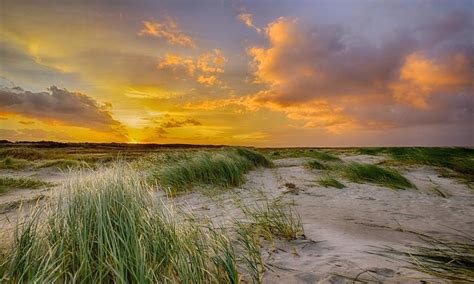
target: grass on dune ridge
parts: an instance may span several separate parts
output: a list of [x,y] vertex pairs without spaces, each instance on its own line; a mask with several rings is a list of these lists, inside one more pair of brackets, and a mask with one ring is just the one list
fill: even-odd
[[35,189],[43,187],[47,187],[52,185],[51,183],[32,178],[18,177],[20,178],[6,177],[0,177],[0,193],[3,193],[11,189]]
[[15,283],[30,282],[54,283],[59,282],[122,283],[215,283],[219,282],[234,283],[239,281],[236,264],[236,258],[228,236],[221,230],[203,226],[188,218],[179,218],[171,209],[154,204],[143,177],[131,168],[115,166],[106,172],[89,179],[67,185],[67,193],[51,206],[45,215],[39,215],[41,211],[37,211],[18,228],[12,247],[3,253],[4,258],[0,265],[1,282]]
[[37,166],[37,168],[54,168],[60,170],[64,170],[78,168],[86,168],[91,166],[86,162],[77,160],[67,159],[56,159],[54,160],[50,160],[43,163]]
[[29,161],[24,159],[20,159],[8,156],[7,157],[1,160],[0,161],[0,169],[15,169],[15,170],[19,169],[23,169],[28,167],[32,165],[32,162]]
[[311,169],[324,170],[330,169],[331,168],[327,165],[317,160],[310,160],[306,165],[307,167]]
[[286,148],[288,149],[281,149],[271,152],[271,156],[275,159],[295,157],[306,157],[318,159],[318,160],[328,162],[339,162],[342,160],[335,155],[322,150],[310,149]]
[[451,241],[444,239],[437,238],[425,234],[414,232],[410,232],[416,235],[424,243],[415,245],[410,245],[408,249],[397,249],[389,247],[373,253],[405,262],[415,269],[433,276],[456,283],[474,283],[474,236],[463,233],[456,235],[457,241]]
[[183,191],[197,184],[212,185],[216,185],[226,187],[240,185],[244,180],[244,174],[255,167],[264,166],[271,166],[271,162],[263,155],[253,150],[240,148],[236,149],[231,149],[211,153],[203,152],[188,158],[183,158],[156,170],[152,175],[153,179],[158,181],[162,186],[174,192]]
[[[396,170],[371,164],[353,163],[348,164],[338,163],[324,163],[317,160],[313,160],[306,163],[306,166],[311,169],[324,170],[341,174],[344,177],[354,182],[361,183],[368,182],[396,189],[414,188],[415,186],[407,179]],[[331,177],[324,177],[317,182],[324,187],[333,187],[341,189],[345,187],[342,183]]]
[[318,181],[319,184],[325,187],[332,187],[340,189],[345,188],[346,186],[334,178],[332,177],[324,177]]
[[44,159],[48,157],[47,156],[45,152],[38,150],[26,147],[13,147],[15,148],[10,148],[0,149],[0,158],[6,158],[8,157],[21,159],[32,160]]
[[392,147],[390,148],[361,148],[357,150],[360,153],[370,155],[386,154],[394,160],[394,161],[403,163],[436,166],[450,169],[469,181],[474,181],[474,149],[466,148],[445,148],[423,147]]
[[301,219],[297,212],[295,211],[287,204],[282,203],[278,198],[273,200],[265,200],[265,202],[261,204],[256,204],[252,206],[241,204],[241,208],[246,216],[250,221],[252,227],[255,232],[259,232],[263,237],[271,239],[274,236],[287,240],[292,240],[300,238],[304,238],[304,230]]
[[350,180],[358,183],[365,182],[369,182],[389,187],[394,189],[398,189],[413,188],[415,187],[411,182],[394,169],[386,168],[375,165],[369,164],[352,163],[348,165],[343,167],[343,175]]

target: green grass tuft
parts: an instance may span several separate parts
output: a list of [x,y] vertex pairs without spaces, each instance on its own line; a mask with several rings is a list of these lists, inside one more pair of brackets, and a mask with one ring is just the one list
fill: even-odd
[[11,157],[7,157],[1,160],[0,161],[0,169],[15,169],[15,170],[27,168],[33,164],[29,161],[24,159],[19,159]]
[[300,238],[304,238],[304,231],[300,216],[288,205],[283,203],[278,199],[271,201],[266,200],[264,204],[256,204],[253,206],[240,205],[247,218],[249,218],[254,227],[254,230],[260,232],[263,237],[270,238],[273,236],[287,240],[292,240]]
[[330,167],[329,166],[324,164],[317,160],[311,160],[313,161],[309,161],[306,165],[308,165],[306,166],[312,169],[323,170],[330,169]]
[[235,150],[237,154],[245,158],[253,164],[253,166],[258,167],[262,166],[263,167],[269,167],[273,166],[273,163],[266,157],[262,154],[254,150],[247,149],[243,148],[236,148]]
[[191,157],[180,159],[175,162],[157,170],[156,172],[152,174],[152,178],[158,180],[160,184],[166,188],[170,189],[172,193],[183,191],[200,184],[221,186],[223,187],[236,186],[240,184],[244,181],[244,174],[253,168],[259,166],[268,166],[272,164],[262,155],[257,152],[242,149],[231,150],[208,153],[209,152],[203,152]]
[[450,169],[459,174],[464,178],[470,181],[474,181],[474,150],[466,148],[389,148],[385,150],[394,160],[405,163],[426,165],[442,167]]
[[264,262],[261,253],[260,249],[261,245],[260,240],[260,233],[251,226],[247,224],[237,221],[235,223],[237,235],[237,243],[242,250],[242,259],[247,269],[247,272],[254,283],[262,283],[263,277],[265,270]]
[[306,152],[309,157],[312,157],[322,161],[334,162],[338,162],[342,160],[338,157],[332,154],[326,152],[313,150],[306,151]]
[[89,167],[89,164],[83,161],[74,160],[68,159],[56,159],[58,160],[53,160],[47,161],[39,165],[37,168],[53,168],[59,170],[64,170],[80,168],[85,168]]
[[440,167],[452,170],[460,177],[474,183],[474,149],[466,148],[459,148],[455,147],[451,148],[423,147],[390,147],[388,148],[374,147],[372,148],[358,148],[357,152],[361,154],[372,155],[379,155],[384,154],[389,156],[393,161],[405,164],[426,165]]
[[282,148],[284,149],[273,150],[271,151],[267,150],[261,150],[267,153],[274,159],[288,158],[299,157],[306,157],[313,158],[317,159],[321,161],[332,162],[341,162],[340,158],[335,155],[322,150],[311,149],[299,148]]
[[359,148],[355,151],[358,153],[364,155],[371,155],[376,156],[380,154],[384,151],[384,148],[378,147],[365,147],[363,148]]
[[32,178],[26,178],[22,177],[18,178],[8,177],[0,177],[0,193],[3,193],[9,191],[7,190],[16,189],[39,189],[37,188],[52,186],[52,184],[51,183]]
[[32,160],[44,159],[48,157],[47,156],[45,152],[38,150],[26,147],[14,147],[10,148],[0,149],[0,158],[5,158],[9,157],[21,159]]
[[318,181],[319,184],[325,187],[332,187],[340,189],[347,187],[334,178],[330,177],[325,177]]
[[474,236],[464,234],[460,236],[455,236],[462,241],[450,241],[436,238],[424,234],[414,233],[425,243],[421,245],[411,245],[409,250],[404,250],[388,248],[376,253],[377,254],[401,260],[407,263],[412,267],[417,270],[439,278],[457,283],[474,283]]
[[369,182],[380,185],[395,189],[414,188],[414,185],[397,171],[393,169],[385,168],[379,166],[368,164],[351,163],[343,168],[344,176],[350,180],[358,183]]

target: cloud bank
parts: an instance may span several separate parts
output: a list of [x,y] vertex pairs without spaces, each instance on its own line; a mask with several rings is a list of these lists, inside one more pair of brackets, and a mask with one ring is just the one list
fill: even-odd
[[109,132],[122,137],[126,135],[122,124],[113,118],[110,112],[111,104],[100,104],[92,98],[84,94],[76,92],[73,92],[53,86],[48,89],[48,92],[34,92],[26,91],[19,87],[4,87],[0,88],[0,112],[22,116],[48,122],[82,127],[98,131]]

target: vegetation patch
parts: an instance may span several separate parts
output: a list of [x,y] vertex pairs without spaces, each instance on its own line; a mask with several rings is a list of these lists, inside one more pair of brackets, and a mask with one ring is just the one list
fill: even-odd
[[367,182],[389,187],[390,188],[397,189],[414,188],[415,186],[407,179],[403,176],[396,170],[382,167],[370,164],[351,163],[343,168],[343,172],[345,177],[354,182],[360,183]]
[[177,160],[176,162],[159,169],[152,175],[153,179],[158,180],[160,184],[174,192],[182,191],[199,184],[214,185],[226,187],[240,185],[244,180],[244,174],[255,167],[262,166],[268,166],[272,163],[264,156],[257,152],[245,149],[232,149],[213,153],[203,152],[189,158]]
[[26,147],[14,147],[10,148],[0,149],[0,158],[6,158],[8,157],[21,159],[32,160],[44,159],[48,157],[47,156],[45,152],[38,150]]
[[255,231],[265,238],[270,239],[274,236],[287,240],[292,240],[301,238],[305,238],[304,230],[300,216],[288,205],[283,203],[278,199],[271,201],[266,200],[263,204],[256,204],[253,206],[240,205],[246,216],[251,222]]
[[74,160],[70,159],[58,159],[56,160],[50,160],[43,163],[38,166],[38,168],[54,168],[59,170],[63,170],[79,168],[85,168],[89,167],[89,164],[83,161]]
[[322,150],[311,149],[295,148],[288,148],[284,149],[273,150],[267,153],[274,159],[288,158],[297,157],[306,157],[313,158],[317,159],[321,161],[332,162],[337,162],[341,161],[340,158],[335,155]]
[[416,233],[423,242],[423,245],[413,245],[407,250],[402,250],[391,248],[384,249],[381,253],[376,253],[382,255],[401,260],[407,263],[412,267],[417,270],[439,278],[457,283],[474,283],[474,236],[464,234],[460,236],[455,236],[462,241],[450,241],[442,239],[438,239],[424,234]]
[[235,151],[237,154],[247,159],[253,166],[257,167],[261,166],[265,167],[269,167],[273,166],[273,163],[267,157],[260,153],[254,150],[247,149],[243,148],[236,148]]
[[15,169],[13,170],[23,169],[28,167],[32,165],[32,162],[29,161],[24,159],[20,159],[11,157],[7,157],[1,160],[0,161],[0,169]]
[[365,147],[363,148],[359,148],[355,151],[359,154],[364,155],[371,155],[376,156],[382,153],[383,152],[385,148],[379,147]]
[[332,154],[326,152],[314,150],[309,150],[305,152],[307,152],[309,157],[312,157],[322,161],[334,162],[338,162],[342,160],[338,157]]
[[395,147],[385,148],[378,147],[374,148],[360,148],[356,151],[361,154],[374,155],[379,155],[383,154],[387,155],[395,162],[406,164],[426,165],[440,167],[452,170],[459,176],[471,182],[474,182],[474,149],[453,147],[453,148],[420,147]]
[[67,283],[72,282],[95,283],[238,283],[240,278],[237,268],[235,255],[230,240],[222,230],[203,225],[188,216],[180,216],[169,208],[159,207],[152,201],[150,192],[141,175],[133,171],[132,167],[120,167],[116,166],[105,173],[68,185],[66,189],[67,193],[46,211],[42,208],[19,224],[14,241],[9,249],[0,254],[4,258],[0,265],[0,279],[5,282],[18,283]]
[[339,182],[339,181],[332,177],[324,177],[318,181],[319,184],[325,187],[332,187],[340,189],[347,187],[345,185]]
[[242,260],[246,267],[247,273],[251,278],[253,283],[262,283],[263,277],[265,271],[265,267],[263,259],[260,251],[261,245],[260,238],[260,234],[258,231],[254,230],[253,226],[237,221],[235,222],[237,237],[236,242],[241,249],[241,256]]
[[427,165],[447,168],[452,170],[473,183],[474,179],[474,150],[466,148],[389,148],[385,151],[396,161],[406,163]]
[[311,161],[310,161],[306,164],[308,168],[313,169],[322,170],[326,170],[331,168],[327,165],[317,160],[313,160]]
[[48,187],[53,185],[51,183],[32,178],[26,178],[0,177],[0,193],[3,193],[9,190],[14,189],[37,189],[43,187]]

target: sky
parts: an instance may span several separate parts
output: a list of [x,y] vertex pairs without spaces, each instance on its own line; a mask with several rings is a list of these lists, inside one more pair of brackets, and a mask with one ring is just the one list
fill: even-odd
[[435,1],[426,0],[388,1],[375,0],[235,1],[88,0],[84,1],[62,0],[0,0],[0,139],[32,141],[162,143],[216,144],[278,147],[295,146],[474,146],[474,28],[474,1],[453,0]]

